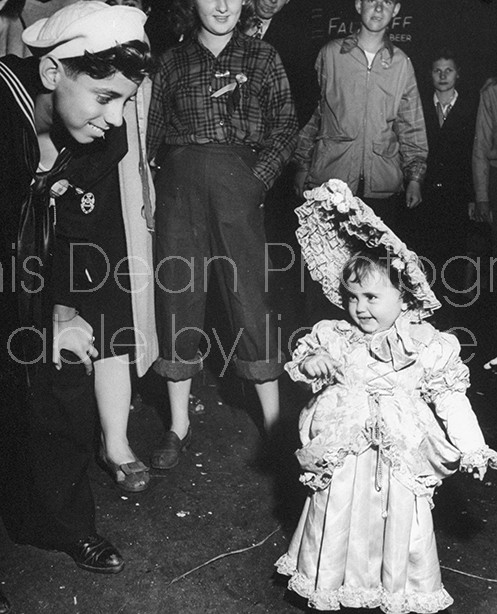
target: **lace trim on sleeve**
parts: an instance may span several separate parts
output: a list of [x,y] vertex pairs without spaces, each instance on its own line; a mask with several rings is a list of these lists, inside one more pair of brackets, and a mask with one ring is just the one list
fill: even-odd
[[[293,353],[292,360],[287,363],[284,367],[293,381],[306,383],[311,386],[313,393],[317,392],[327,385],[334,383],[334,378],[309,378],[300,371],[300,367],[304,360],[312,356],[316,356],[320,354],[326,354],[335,361],[328,348],[325,343],[330,341],[331,335],[336,334],[336,343],[341,335],[336,333],[335,329],[340,330],[339,325],[344,323],[336,321],[324,321],[314,326],[312,332],[306,335],[299,340],[296,348]],[[346,325],[350,328],[350,325]]]
[[460,462],[460,470],[466,472],[472,472],[475,468],[487,466],[497,471],[497,453],[488,446],[483,447],[483,448],[462,454]]
[[[435,342],[439,347],[438,352],[440,355],[434,366],[427,371],[421,386],[421,392],[425,401],[429,403],[435,402],[438,397],[448,392],[465,394],[467,389],[470,385],[469,374],[469,369],[462,361],[459,355],[459,345],[455,339],[449,341],[448,335],[437,335],[437,341]],[[432,344],[427,352],[437,352],[436,346]]]

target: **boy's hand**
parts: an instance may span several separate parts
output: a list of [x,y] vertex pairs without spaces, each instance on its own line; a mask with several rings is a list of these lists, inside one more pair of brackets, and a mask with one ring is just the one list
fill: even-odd
[[407,184],[406,191],[406,205],[409,210],[416,207],[422,202],[420,182],[412,180]]
[[93,370],[92,360],[98,357],[98,352],[93,345],[94,340],[92,327],[80,316],[76,313],[72,318],[59,318],[57,314],[54,314],[53,327],[53,344],[52,361],[59,371],[62,367],[62,362],[61,351],[66,350],[75,354],[84,366],[88,376]]
[[475,204],[475,209],[474,220],[481,222],[486,222],[491,224],[493,220],[493,215],[492,211],[490,207],[490,203],[486,201],[477,201]]
[[300,369],[303,374],[310,378],[320,378],[329,379],[333,374],[335,370],[335,366],[333,360],[329,355],[323,352],[319,354],[311,356],[304,360],[300,366]]

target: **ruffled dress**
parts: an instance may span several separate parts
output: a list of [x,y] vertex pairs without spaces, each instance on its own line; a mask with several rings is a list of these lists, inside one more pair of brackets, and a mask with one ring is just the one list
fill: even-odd
[[[453,601],[442,584],[431,512],[434,489],[442,479],[456,471],[495,462],[495,453],[486,446],[482,433],[465,393],[469,383],[468,370],[459,357],[459,344],[453,335],[438,332],[426,322],[411,322],[409,315],[400,317],[389,330],[370,335],[345,321],[321,321],[299,343],[286,368],[292,379],[309,383],[316,394],[302,412],[299,425],[302,447],[296,454],[303,470],[301,481],[311,489],[288,550],[276,563],[278,572],[290,576],[289,588],[307,599],[310,606],[319,610],[339,610],[341,605],[353,608],[379,608],[387,614],[435,613],[448,607]],[[298,367],[306,357],[323,352],[328,354],[336,365],[331,381],[309,380]]]

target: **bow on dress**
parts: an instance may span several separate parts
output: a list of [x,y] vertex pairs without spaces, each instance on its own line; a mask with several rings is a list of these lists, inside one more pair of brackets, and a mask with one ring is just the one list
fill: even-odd
[[399,371],[409,366],[415,362],[419,353],[410,334],[410,330],[411,322],[409,318],[399,317],[391,327],[374,335],[371,342],[370,350],[374,357],[383,362],[392,362],[394,371]]

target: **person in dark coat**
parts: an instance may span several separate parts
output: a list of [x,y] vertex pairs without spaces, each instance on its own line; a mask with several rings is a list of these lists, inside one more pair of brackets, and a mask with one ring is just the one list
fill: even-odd
[[[91,1],[74,3],[25,29],[23,39],[35,56],[24,59],[9,55],[0,60],[0,100],[3,112],[0,133],[0,203],[3,219],[0,238],[3,279],[1,341],[2,363],[0,379],[8,384],[7,398],[10,405],[2,408],[12,425],[14,405],[25,417],[26,432],[9,433],[11,441],[17,437],[24,456],[13,468],[14,444],[4,465],[2,457],[0,483],[0,508],[11,536],[18,542],[67,553],[84,570],[101,573],[119,573],[125,564],[118,550],[96,531],[95,507],[87,471],[92,457],[96,412],[92,363],[99,353],[94,346],[98,317],[92,319],[91,296],[86,301],[76,292],[91,281],[89,267],[79,267],[79,257],[70,250],[75,241],[81,247],[92,227],[91,214],[98,207],[106,216],[111,207],[119,206],[117,164],[127,153],[127,137],[123,117],[124,105],[134,94],[152,62],[143,27],[145,15],[138,9]],[[25,400],[22,393],[25,366],[30,378]],[[27,469],[24,481],[11,478],[21,468]],[[95,180],[88,189],[81,190],[91,178]],[[109,202],[111,193],[116,203]]]
[[[314,66],[315,57],[318,51],[312,43],[310,28],[306,28],[301,11],[293,11],[289,0],[254,0],[255,18],[246,32],[250,36],[260,38],[273,46],[280,57],[287,75],[295,105],[299,128],[303,127],[310,119],[319,100],[320,91]],[[291,163],[284,168],[282,173],[266,196],[265,205],[265,226],[269,251],[274,269],[274,276],[279,282],[282,274],[290,281],[294,296],[293,304],[296,316],[303,309],[300,303],[303,298],[300,293],[300,249],[294,237],[298,224],[294,209],[300,202],[300,198],[296,195],[293,187],[295,170]]]
[[290,0],[254,0],[255,20],[247,34],[259,37],[272,45],[278,53],[285,68],[294,100],[300,128],[304,126],[311,117],[319,98],[320,92],[314,68],[315,56],[318,52],[311,43],[310,33],[306,29],[301,19],[297,22],[289,7]]
[[456,89],[460,74],[459,64],[452,51],[445,49],[436,54],[431,64],[432,91],[423,101],[424,112],[429,148],[426,177],[423,192],[424,203],[419,212],[417,235],[419,243],[417,247],[426,259],[425,264],[431,268],[442,298],[461,289],[463,268],[460,257],[466,256],[466,239],[469,225],[468,206],[474,202],[471,162],[476,113],[476,100],[465,92]]

